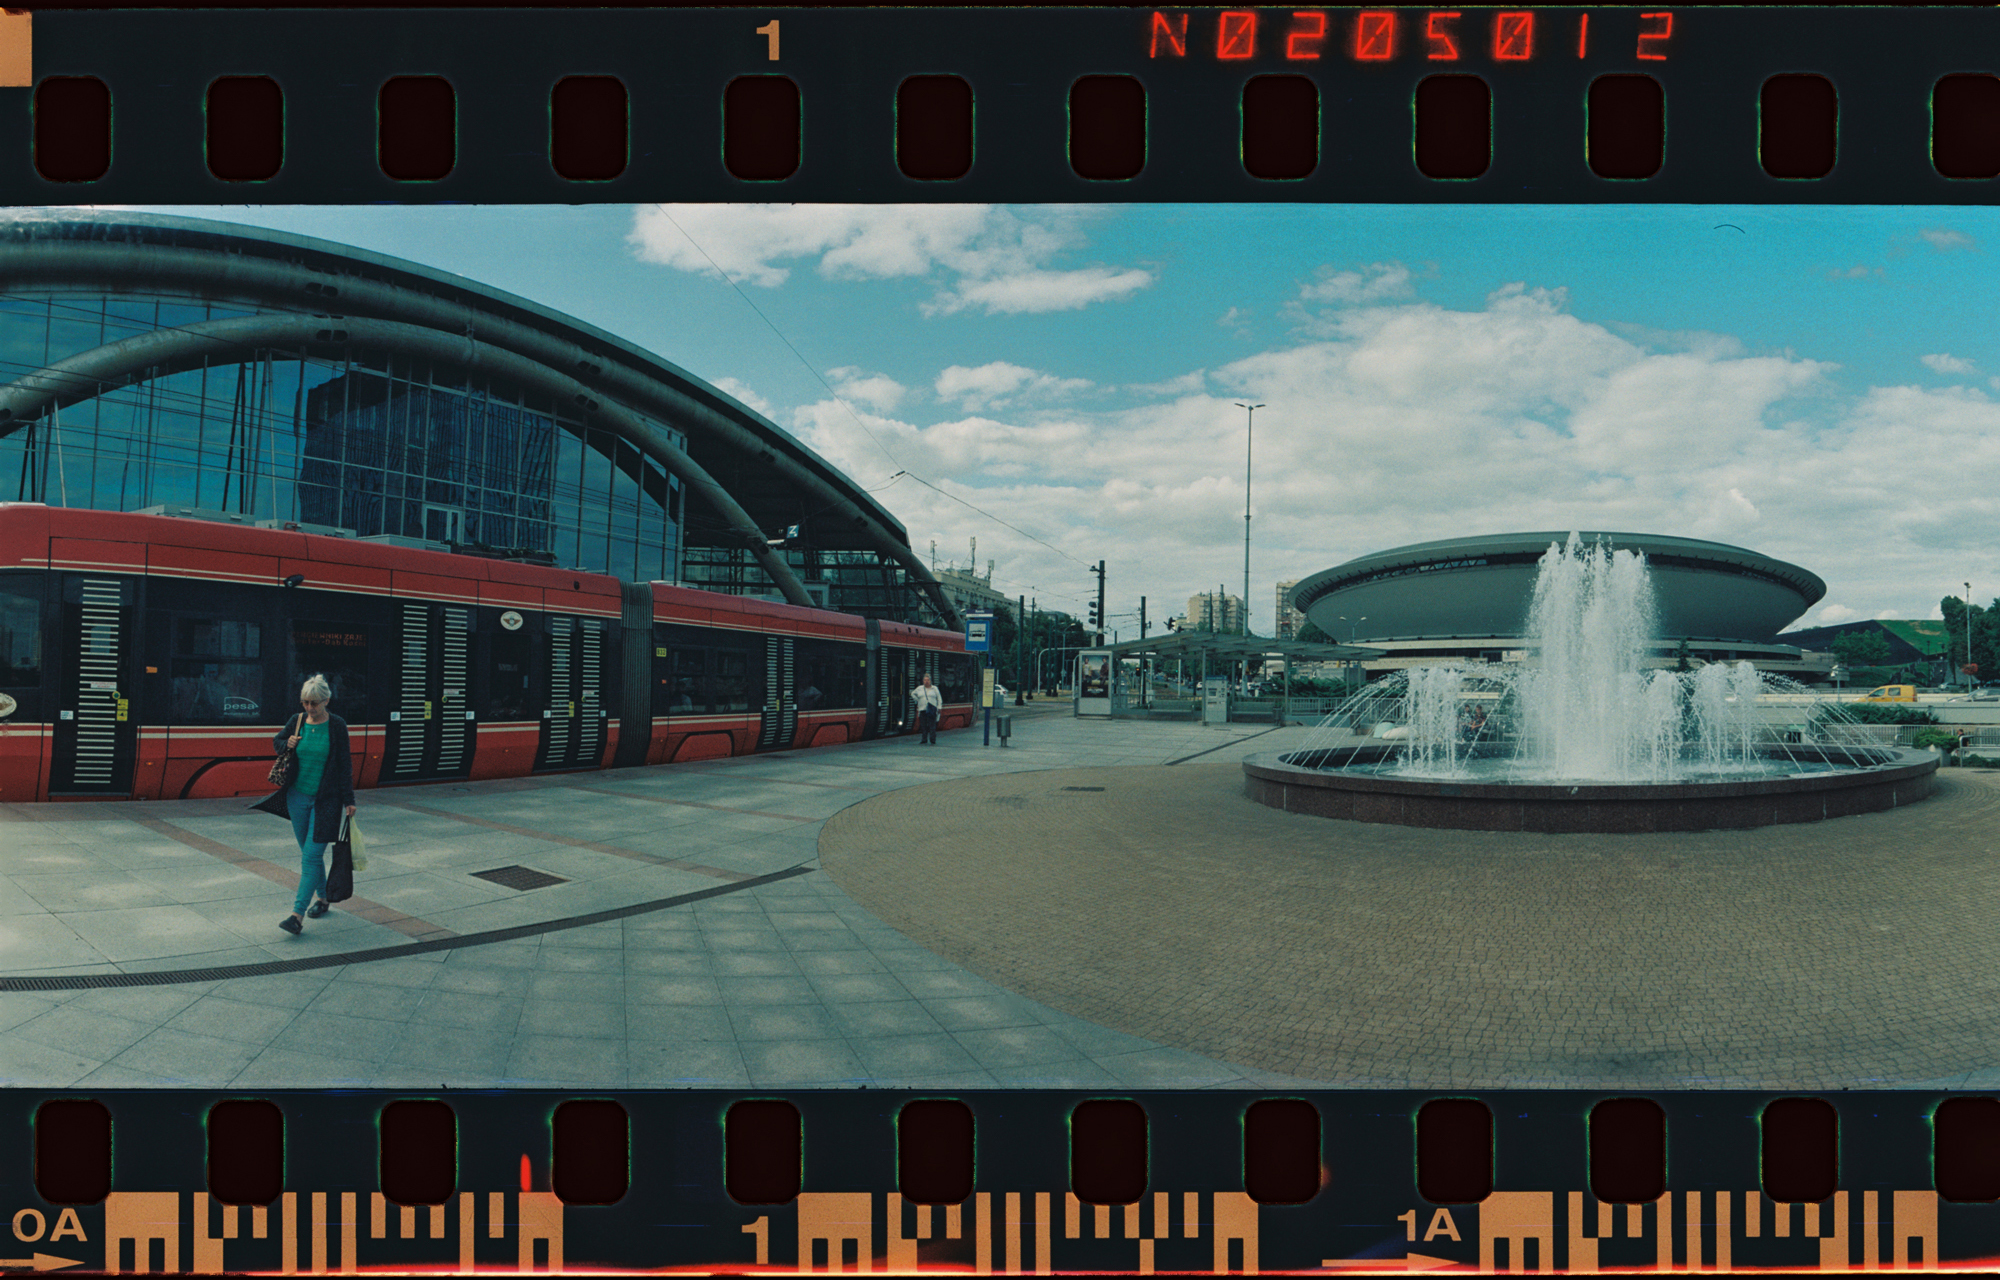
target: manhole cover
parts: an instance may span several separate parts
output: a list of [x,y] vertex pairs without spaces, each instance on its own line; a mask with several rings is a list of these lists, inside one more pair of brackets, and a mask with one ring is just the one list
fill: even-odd
[[568,882],[563,878],[519,865],[472,873],[477,878],[484,879],[507,888],[523,891],[536,889]]
[[1066,791],[1079,792],[1102,792],[1106,789],[1101,786],[1066,786],[1061,789]]

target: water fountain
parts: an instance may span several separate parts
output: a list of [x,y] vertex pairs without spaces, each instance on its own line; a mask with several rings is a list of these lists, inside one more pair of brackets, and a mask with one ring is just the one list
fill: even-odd
[[1522,663],[1420,666],[1373,684],[1333,711],[1300,749],[1244,763],[1250,797],[1273,807],[1337,818],[1425,827],[1562,832],[1692,830],[1813,821],[1905,805],[1930,794],[1938,761],[1933,753],[1882,746],[1839,705],[1788,679],[1760,674],[1750,663],[1710,664],[1688,672],[1649,667],[1656,643],[1652,591],[1644,556],[1572,536],[1566,544],[1552,544],[1540,561],[1529,610],[1527,656]]

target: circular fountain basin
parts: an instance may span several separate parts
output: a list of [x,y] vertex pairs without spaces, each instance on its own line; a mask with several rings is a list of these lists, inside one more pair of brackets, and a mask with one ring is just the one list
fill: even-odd
[[[1785,756],[1772,755],[1772,772],[1738,780],[1661,783],[1531,782],[1409,776],[1373,771],[1396,757],[1403,744],[1368,742],[1330,750],[1254,756],[1244,762],[1246,794],[1268,807],[1323,817],[1424,828],[1561,833],[1617,833],[1735,829],[1814,821],[1893,809],[1930,796],[1941,759],[1933,752],[1908,749],[1846,749],[1834,746],[1788,746]],[[1338,755],[1343,767],[1321,767],[1321,760]],[[1827,771],[1799,773],[1795,762]]]

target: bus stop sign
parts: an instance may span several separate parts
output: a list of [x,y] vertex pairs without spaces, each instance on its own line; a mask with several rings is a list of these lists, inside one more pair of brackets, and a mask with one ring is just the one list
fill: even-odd
[[993,616],[992,612],[971,612],[966,615],[965,647],[968,652],[983,653],[990,651]]

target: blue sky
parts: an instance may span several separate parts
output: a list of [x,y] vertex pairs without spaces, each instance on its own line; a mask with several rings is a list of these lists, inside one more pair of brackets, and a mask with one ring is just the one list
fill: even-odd
[[1798,562],[1828,580],[1828,596],[1800,625],[1872,616],[1927,617],[1969,577],[1977,599],[2000,597],[2000,338],[1985,314],[2000,291],[1992,210],[1709,207],[1222,206],[798,206],[183,208],[174,212],[274,227],[397,255],[511,291],[626,337],[741,396],[874,490],[939,561],[993,560],[995,586],[1080,613],[1092,561],[1107,560],[1114,625],[1128,631],[1142,593],[1156,622],[1219,582],[1242,591],[1244,416],[1235,401],[1265,402],[1255,419],[1252,626],[1269,630],[1274,584],[1374,550],[1461,533],[1590,528],[1710,537]]

